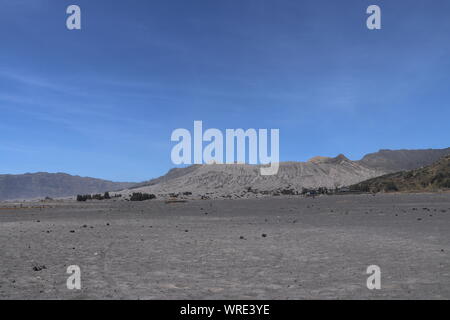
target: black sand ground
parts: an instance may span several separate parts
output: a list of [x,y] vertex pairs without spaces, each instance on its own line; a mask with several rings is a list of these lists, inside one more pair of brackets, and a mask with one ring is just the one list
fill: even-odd
[[[0,204],[0,299],[7,299],[309,299],[379,299],[384,298],[427,299],[450,298],[450,193],[445,194],[332,196],[312,198],[293,197],[256,200],[195,201],[169,204],[159,201],[151,201],[139,203],[103,201],[87,203],[44,203]],[[374,264],[381,267],[382,290],[371,291],[366,288],[366,267]],[[69,291],[66,286],[66,267],[77,264],[81,269],[82,291]]]

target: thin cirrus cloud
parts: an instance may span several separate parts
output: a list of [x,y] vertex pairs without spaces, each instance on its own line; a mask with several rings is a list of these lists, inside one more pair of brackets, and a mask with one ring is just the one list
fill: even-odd
[[[10,171],[30,165],[29,157],[14,155],[14,145],[32,150],[43,170],[51,170],[52,156],[38,155],[39,150],[66,150],[67,168],[81,174],[90,170],[89,156],[111,155],[111,161],[100,168],[97,176],[108,178],[116,168],[123,168],[123,176],[145,179],[162,174],[170,168],[170,133],[178,127],[191,128],[194,120],[203,120],[206,127],[225,128],[279,128],[281,135],[281,160],[305,160],[313,153],[332,156],[342,152],[355,158],[382,148],[447,146],[450,137],[445,122],[450,116],[447,106],[450,96],[446,83],[450,82],[449,41],[450,22],[447,18],[449,1],[436,0],[426,6],[424,1],[409,1],[406,15],[403,1],[382,2],[383,28],[379,31],[368,31],[365,24],[367,1],[295,1],[291,0],[234,2],[186,1],[79,1],[83,14],[83,28],[79,33],[65,30],[65,3],[50,1],[6,1],[0,15],[0,36],[3,42],[0,57],[0,107],[3,113],[0,125],[0,143],[10,146],[10,162],[3,170]],[[144,170],[135,164],[139,162],[149,164]],[[40,22],[30,27],[30,17]],[[127,155],[131,160],[119,164]]]

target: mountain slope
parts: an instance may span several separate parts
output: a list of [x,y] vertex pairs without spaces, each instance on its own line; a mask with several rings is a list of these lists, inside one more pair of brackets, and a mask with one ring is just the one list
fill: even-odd
[[278,174],[274,176],[261,176],[259,170],[260,166],[240,164],[233,164],[195,165],[185,168],[172,169],[167,175],[140,184],[131,190],[125,190],[122,194],[127,195],[133,192],[143,192],[164,195],[175,193],[192,192],[194,196],[208,195],[210,197],[248,196],[250,187],[253,195],[256,189],[259,193],[276,193],[284,189],[288,189],[299,192],[304,188],[317,188],[321,187],[332,188],[350,185],[395,171],[414,169],[433,163],[445,155],[450,154],[450,148],[446,149],[408,150],[383,150],[367,155],[358,161],[352,161],[341,155],[334,158],[322,157],[315,157],[307,162],[289,162],[281,163]]
[[160,177],[152,179],[151,180],[140,183],[135,184],[131,189],[136,189],[142,187],[154,185],[161,183],[166,182],[170,180],[175,179],[188,174],[195,171],[199,166],[200,165],[191,165],[191,166],[184,168],[176,168],[170,169],[168,173]]
[[0,175],[0,200],[25,199],[43,197],[61,197],[70,196],[78,194],[88,194],[123,189],[132,187],[135,184],[129,183],[119,183],[98,179],[73,176],[62,173],[33,173],[35,174],[12,175]]
[[444,149],[434,149],[412,150],[381,150],[378,152],[366,155],[359,162],[365,166],[387,172],[396,172],[406,170],[411,170],[430,165],[445,156],[450,155],[450,148]]
[[176,178],[168,179],[161,178],[158,183],[151,183],[136,189],[123,191],[125,195],[135,192],[141,192],[163,194],[190,192],[198,196],[207,194],[211,197],[236,196],[241,195],[250,189],[265,193],[288,188],[295,191],[301,192],[302,188],[310,188],[323,187],[332,188],[352,184],[370,178],[382,175],[386,172],[371,169],[348,159],[343,154],[335,158],[325,158],[308,162],[290,162],[280,163],[280,168],[278,174],[271,176],[261,176],[259,165],[231,164],[198,165],[178,170]]
[[395,191],[433,191],[450,189],[450,156],[446,156],[437,162],[429,166],[413,170],[394,173],[368,180],[351,186],[350,189],[353,190],[371,192],[378,192],[382,191],[386,192]]

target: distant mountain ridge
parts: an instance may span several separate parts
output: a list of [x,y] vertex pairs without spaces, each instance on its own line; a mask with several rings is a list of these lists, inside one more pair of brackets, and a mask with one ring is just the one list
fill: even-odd
[[61,197],[72,196],[78,194],[87,194],[125,189],[132,187],[135,183],[126,183],[116,182],[86,177],[73,176],[63,173],[50,173],[41,172],[37,173],[30,173],[18,175],[0,175],[0,200],[29,199],[43,197]]
[[278,174],[274,176],[261,176],[259,171],[260,165],[233,164],[193,165],[188,167],[171,169],[168,173],[158,178],[140,183],[123,183],[91,178],[86,178],[60,173],[41,173],[18,175],[0,175],[0,200],[15,199],[24,199],[44,197],[60,197],[73,196],[79,194],[90,194],[108,191],[120,191],[125,195],[135,192],[145,192],[159,194],[166,194],[188,192],[198,196],[206,194],[219,198],[231,195],[241,196],[248,188],[264,192],[285,189],[300,191],[304,188],[314,188],[323,187],[332,188],[353,185],[366,180],[395,172],[415,169],[431,165],[443,157],[450,154],[450,148],[442,149],[407,150],[382,150],[364,156],[361,160],[355,161],[350,160],[341,154],[334,158],[326,157],[315,157],[306,162],[281,162]]
[[389,172],[393,172],[407,170],[411,170],[430,165],[445,156],[450,155],[450,148],[444,149],[432,149],[410,150],[402,149],[404,150],[387,150],[383,149],[375,153],[368,154],[362,158],[359,162],[360,163],[371,168]]

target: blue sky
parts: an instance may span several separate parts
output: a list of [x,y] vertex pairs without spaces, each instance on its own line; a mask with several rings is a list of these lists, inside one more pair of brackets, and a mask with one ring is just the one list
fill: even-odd
[[[126,1],[94,0],[0,0],[0,173],[59,172],[123,181],[141,181],[164,174],[171,167],[170,152],[174,144],[169,138],[175,128],[193,128],[193,120],[202,120],[205,128],[280,128],[280,159],[304,161],[316,155],[331,156],[343,153],[352,159],[360,159],[364,154],[384,149],[449,147],[450,91],[450,1],[398,0],[325,0],[248,0],[212,1],[208,0]],[[65,25],[66,7],[75,3],[82,8],[82,31],[68,31]],[[382,31],[369,31],[366,26],[366,7],[377,3],[382,9]]]

